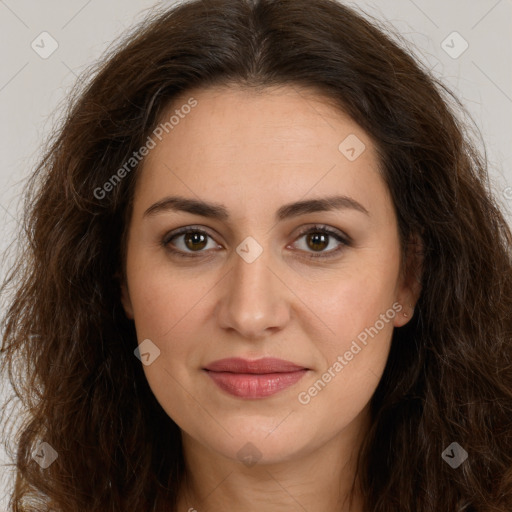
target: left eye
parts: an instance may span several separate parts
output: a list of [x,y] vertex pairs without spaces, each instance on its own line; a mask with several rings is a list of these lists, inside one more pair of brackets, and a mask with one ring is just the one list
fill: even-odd
[[[317,254],[311,254],[307,257],[317,258],[318,257],[329,257],[336,254],[350,243],[340,234],[336,231],[334,231],[322,226],[320,227],[314,227],[307,230],[299,235],[298,240],[305,238],[306,248],[313,249],[313,253],[319,253]],[[331,241],[336,241],[335,247],[327,251],[327,247],[331,246]]]
[[[346,238],[336,231],[331,230],[323,226],[310,228],[299,234],[297,240],[305,239],[306,249],[300,249],[308,253],[310,248],[313,253],[307,256],[312,258],[327,257],[336,254],[350,243]],[[200,229],[187,227],[177,232],[166,235],[162,241],[162,245],[170,251],[178,256],[189,257],[194,257],[196,253],[206,252],[202,249],[208,249],[208,238],[214,239],[207,232]],[[333,238],[336,241],[338,246],[327,251],[325,249],[332,245]],[[215,243],[212,243],[211,249],[222,247]],[[173,240],[181,240],[181,246]]]

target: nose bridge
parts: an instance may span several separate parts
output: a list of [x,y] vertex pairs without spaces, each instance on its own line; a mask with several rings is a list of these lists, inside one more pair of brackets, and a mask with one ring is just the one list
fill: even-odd
[[225,290],[220,300],[219,311],[219,321],[222,327],[235,329],[241,334],[248,337],[259,337],[268,329],[273,329],[282,327],[288,319],[288,306],[283,292],[285,287],[271,269],[273,266],[271,249],[265,248],[252,237],[247,237],[237,248],[237,252],[233,256],[233,266],[225,286]]

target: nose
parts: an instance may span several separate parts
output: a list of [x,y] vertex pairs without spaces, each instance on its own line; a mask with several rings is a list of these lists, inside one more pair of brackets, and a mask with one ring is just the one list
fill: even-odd
[[275,269],[277,265],[273,264],[270,250],[265,249],[258,258],[249,263],[237,253],[233,254],[233,266],[223,281],[221,295],[216,308],[217,316],[220,327],[227,330],[235,331],[244,338],[257,339],[267,336],[271,333],[283,329],[290,319],[291,298],[293,294]]

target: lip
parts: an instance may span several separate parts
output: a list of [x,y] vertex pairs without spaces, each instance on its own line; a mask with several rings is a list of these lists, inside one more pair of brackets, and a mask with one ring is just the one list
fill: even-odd
[[291,362],[275,358],[266,357],[258,360],[248,360],[241,358],[229,358],[216,361],[206,366],[204,370],[217,386],[231,395],[246,399],[264,398],[275,394],[295,384],[307,373],[309,369]]
[[228,358],[215,361],[207,365],[204,369],[217,372],[226,372],[250,374],[263,374],[278,373],[293,372],[299,370],[309,369],[286,360],[270,357],[265,357],[257,360],[249,360],[241,358]]

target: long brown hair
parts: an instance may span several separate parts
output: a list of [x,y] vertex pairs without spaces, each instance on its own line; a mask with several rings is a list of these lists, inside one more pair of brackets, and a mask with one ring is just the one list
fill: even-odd
[[[196,0],[153,12],[81,79],[62,122],[56,129],[27,189],[18,258],[1,290],[13,292],[5,317],[2,351],[9,378],[25,409],[22,424],[17,431],[13,511],[48,510],[79,512],[174,510],[184,470],[180,431],[154,398],[134,351],[137,346],[134,326],[121,307],[118,274],[123,272],[126,233],[140,162],[104,194],[97,193],[148,139],[175,95],[192,88],[223,84],[262,88],[286,84],[314,89],[355,120],[375,140],[384,177],[394,200],[403,253],[416,235],[424,245],[422,290],[413,319],[404,327],[395,329],[385,372],[371,401],[371,426],[359,455],[359,471],[366,512],[512,511],[512,234],[491,192],[486,165],[458,117],[462,105],[394,39],[358,13],[332,0]],[[38,442],[46,442],[59,456],[45,470],[31,457]],[[458,468],[451,467],[442,453],[455,441],[469,456]]]

